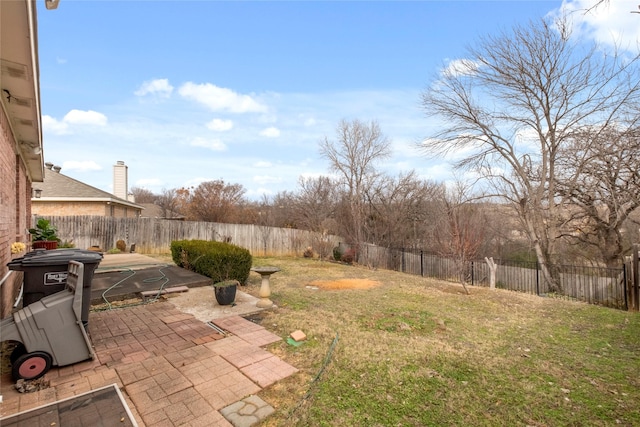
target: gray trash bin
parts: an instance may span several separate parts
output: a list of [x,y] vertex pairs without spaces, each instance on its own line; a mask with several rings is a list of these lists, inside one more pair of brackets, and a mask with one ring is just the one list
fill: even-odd
[[21,343],[11,355],[13,379],[35,379],[45,375],[51,366],[65,366],[95,357],[91,343],[80,318],[83,301],[83,285],[84,267],[82,263],[71,261],[68,265],[68,281],[63,291],[47,296],[0,321],[0,341],[12,340]]
[[42,299],[42,298],[64,290],[67,282],[68,267],[69,261],[76,261],[84,264],[83,283],[83,295],[82,318],[83,323],[87,326],[91,301],[91,285],[94,273],[103,257],[101,253],[80,249],[67,248],[51,250],[36,250],[28,253],[24,256],[13,260],[7,264],[9,270],[24,271],[23,308]]

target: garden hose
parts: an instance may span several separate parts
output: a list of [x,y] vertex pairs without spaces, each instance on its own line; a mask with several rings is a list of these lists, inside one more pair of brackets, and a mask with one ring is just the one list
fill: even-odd
[[334,350],[337,345],[339,338],[339,333],[336,331],[336,335],[331,344],[320,369],[316,375],[311,382],[307,391],[300,401],[298,403],[289,413],[288,418],[292,416],[294,412],[298,410],[299,408],[311,395],[312,390],[317,381],[319,381],[322,374],[328,365],[331,359]]
[[[108,288],[101,294],[102,300],[106,303],[107,307],[103,309],[94,309],[91,311],[104,311],[113,309],[111,303],[107,298],[107,294],[113,289],[117,287],[125,281],[134,276],[137,272],[130,267],[124,266],[107,267],[104,269],[113,270],[120,270],[121,273],[131,273]],[[160,276],[150,278],[143,280],[143,283],[152,283],[160,280],[164,280],[155,296],[148,301],[146,301],[118,306],[118,308],[128,307],[146,304],[148,303],[157,301],[169,279],[166,275],[163,270],[171,266],[168,264],[164,264],[159,268]],[[157,266],[160,264],[150,264],[149,265]]]

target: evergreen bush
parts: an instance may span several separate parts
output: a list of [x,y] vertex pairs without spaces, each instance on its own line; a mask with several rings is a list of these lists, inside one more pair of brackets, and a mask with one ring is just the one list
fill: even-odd
[[335,261],[340,261],[342,257],[342,252],[340,246],[335,246],[333,249],[333,257]]
[[180,240],[172,242],[170,247],[173,261],[178,266],[211,278],[214,283],[230,280],[236,280],[242,284],[248,280],[252,263],[252,256],[248,250],[230,243],[200,240]]

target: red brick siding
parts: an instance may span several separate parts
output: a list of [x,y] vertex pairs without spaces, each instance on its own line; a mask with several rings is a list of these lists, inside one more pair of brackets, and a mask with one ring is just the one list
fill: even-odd
[[93,215],[100,216],[110,216],[122,218],[125,217],[135,217],[139,216],[139,210],[121,205],[113,204],[107,205],[106,202],[75,202],[49,201],[37,200],[33,202],[32,211],[34,215],[51,216]]
[[[6,265],[11,259],[21,255],[11,255],[11,243],[18,241],[27,243],[29,239],[27,229],[30,218],[30,191],[31,186],[26,175],[25,167],[15,150],[16,144],[10,129],[4,110],[0,108],[0,243],[0,278],[4,278],[8,271]],[[18,293],[22,278],[20,273],[12,273],[0,288],[0,319],[10,315],[14,300]]]

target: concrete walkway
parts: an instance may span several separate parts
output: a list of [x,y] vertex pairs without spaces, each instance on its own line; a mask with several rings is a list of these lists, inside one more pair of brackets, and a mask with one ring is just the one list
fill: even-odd
[[277,410],[257,396],[261,390],[295,373],[298,370],[263,348],[282,339],[258,325],[234,313],[205,322],[177,308],[169,300],[131,307],[90,313],[88,327],[96,359],[65,367],[53,368],[44,378],[50,382],[50,387],[33,393],[18,393],[9,375],[0,378],[0,417],[5,417],[116,383],[139,426],[251,426]]

